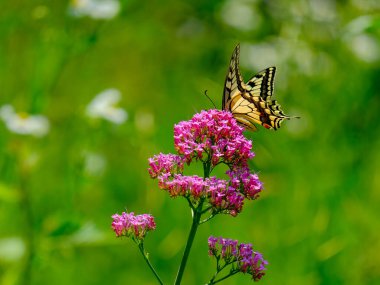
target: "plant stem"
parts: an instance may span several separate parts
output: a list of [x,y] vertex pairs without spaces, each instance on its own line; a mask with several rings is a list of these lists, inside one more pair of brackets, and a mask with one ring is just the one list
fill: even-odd
[[228,278],[234,274],[229,274],[215,281],[212,281],[206,285],[212,285],[220,282]]
[[197,230],[201,216],[201,211],[198,210],[202,208],[203,203],[199,203],[201,204],[194,210],[192,210],[193,215],[193,219],[191,229],[188,238],[184,253],[181,262],[177,275],[174,285],[179,285],[181,282],[186,264],[188,259],[192,244],[194,240]]
[[[202,214],[203,202],[202,200],[196,208],[192,207],[191,206],[192,215],[193,221],[192,219],[192,224],[190,232],[188,237],[187,242],[183,256],[181,262],[176,278],[175,283],[173,284],[177,285],[181,284],[181,282],[186,265],[195,236],[196,233],[199,225],[200,225],[200,221]],[[211,170],[211,161],[209,158],[207,161],[203,163],[204,173],[204,178],[208,178],[210,174]]]
[[227,266],[232,264],[236,261],[232,261],[224,263],[221,267],[219,264],[219,258],[217,258],[217,269],[215,273],[208,283],[205,285],[212,285],[218,283],[239,272],[239,270],[235,269],[231,269],[229,273],[225,276],[215,281],[214,281],[218,274],[224,270]]
[[239,272],[239,270],[235,269],[233,270],[231,270],[230,273],[221,278],[217,280],[212,282],[213,283],[208,283],[211,285],[211,284],[215,284],[220,282],[230,277]]
[[208,160],[207,161],[203,163],[204,171],[204,178],[208,178],[210,176],[211,168],[211,162],[212,161]]
[[138,244],[139,249],[142,254],[144,259],[151,270],[155,276],[159,284],[163,285],[163,283],[159,276],[153,267],[148,258],[148,254],[145,253],[144,246],[143,242],[139,243]]
[[212,214],[209,216],[209,217],[201,221],[200,220],[200,224],[206,223],[207,222],[213,218],[214,217],[216,216]]

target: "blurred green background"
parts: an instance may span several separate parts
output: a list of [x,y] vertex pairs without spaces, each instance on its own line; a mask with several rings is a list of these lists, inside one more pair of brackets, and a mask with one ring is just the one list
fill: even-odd
[[[310,0],[274,1],[247,0],[225,1],[110,1],[79,0],[70,3],[66,1],[20,1],[1,2],[0,20],[0,106],[11,105],[19,122],[14,129],[4,107],[0,129],[0,284],[157,284],[132,241],[116,238],[110,227],[112,214],[126,210],[138,213],[150,213],[156,217],[157,229],[147,237],[146,247],[163,280],[170,285],[175,277],[191,221],[190,212],[184,199],[170,199],[147,174],[147,159],[160,152],[173,152],[173,125],[212,105],[204,95],[205,89],[220,109],[224,80],[232,51],[237,43],[241,42],[241,68],[245,80],[268,66],[276,66],[275,96],[287,114],[299,115],[302,119],[288,121],[276,132],[260,128],[259,132],[245,134],[253,141],[256,155],[251,164],[266,186],[259,200],[247,203],[239,217],[219,216],[199,228],[182,284],[205,284],[210,278],[216,264],[207,256],[207,239],[209,235],[222,236],[252,243],[270,263],[261,284],[380,284],[380,126],[378,117],[380,106],[380,2],[376,0],[316,1]],[[109,88],[120,90],[122,100],[117,105],[128,113],[128,119],[119,124],[86,115],[86,109],[96,95]],[[28,132],[28,120],[34,113],[46,116],[50,127],[39,134],[16,134],[21,131]],[[240,275],[229,279],[222,284],[251,284],[249,276]]]

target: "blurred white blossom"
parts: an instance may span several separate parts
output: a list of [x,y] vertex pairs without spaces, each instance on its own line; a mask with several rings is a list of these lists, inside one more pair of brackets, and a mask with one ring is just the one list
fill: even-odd
[[233,27],[244,31],[248,31],[256,29],[260,26],[262,20],[261,16],[257,12],[254,5],[248,1],[236,1],[228,0],[224,5],[221,10],[221,16],[224,22]]
[[319,0],[317,1],[313,0],[309,0],[309,6],[311,10],[311,15],[315,20],[320,21],[331,21],[335,20],[337,16],[336,11],[337,11],[336,7],[336,3],[335,1],[327,0]]
[[107,162],[105,158],[105,157],[100,154],[95,153],[86,151],[84,154],[84,170],[87,175],[92,176],[100,176],[104,173],[106,166]]
[[89,117],[96,118],[102,118],[116,124],[120,124],[126,121],[128,117],[128,113],[124,109],[118,108],[115,105],[119,102],[121,98],[121,94],[119,90],[115,89],[107,89],[97,95],[89,104],[86,109],[86,112]]
[[92,244],[104,240],[105,236],[105,234],[98,228],[94,222],[88,221],[75,233],[70,237],[67,241],[73,245],[84,244]]
[[348,42],[351,49],[358,58],[366,62],[374,62],[380,59],[380,53],[379,49],[380,47],[378,41],[378,40],[371,36],[366,34],[361,34],[359,35],[354,37]]
[[4,122],[7,128],[12,132],[19,134],[26,135],[30,135],[38,137],[42,137],[48,133],[50,125],[48,120],[45,116],[39,115],[32,115],[25,113],[16,113],[11,105],[3,105],[0,109],[0,117]]
[[377,62],[380,58],[380,42],[377,37],[372,35],[367,31],[376,26],[377,18],[369,15],[365,15],[356,18],[347,24],[345,33],[343,38],[348,46],[357,57],[358,58],[366,62]]
[[242,44],[242,50],[248,50],[248,52],[241,55],[243,57],[247,57],[241,62],[246,65],[248,65],[245,67],[252,68],[255,70],[262,70],[268,66],[272,66],[279,62],[282,58],[281,57],[284,52],[284,48],[279,51],[274,43],[268,43],[262,42],[264,43],[252,44]]
[[369,15],[364,15],[356,18],[349,22],[346,27],[346,36],[355,35],[360,34],[364,32],[369,28],[372,26],[374,26],[376,22],[376,18],[373,17]]
[[70,6],[69,10],[70,14],[76,17],[81,17],[88,16],[94,19],[110,19],[114,17],[119,13],[120,9],[120,4],[118,0],[72,0]]
[[3,262],[8,262],[17,261],[21,259],[25,253],[25,244],[23,240],[19,237],[8,237],[0,239],[0,260]]

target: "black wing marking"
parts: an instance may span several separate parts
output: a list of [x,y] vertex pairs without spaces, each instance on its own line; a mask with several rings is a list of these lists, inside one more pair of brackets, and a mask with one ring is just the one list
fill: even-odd
[[232,100],[233,95],[237,92],[243,92],[244,90],[243,86],[244,84],[239,68],[239,63],[240,45],[238,44],[235,48],[232,55],[227,75],[225,80],[223,96],[222,105],[222,109],[227,111],[226,107],[228,104],[228,102]]
[[260,72],[254,76],[247,82],[246,86],[246,90],[255,95],[253,96],[258,96],[262,97],[265,101],[270,101],[273,94],[274,86],[274,78],[276,70],[276,67],[270,67]]

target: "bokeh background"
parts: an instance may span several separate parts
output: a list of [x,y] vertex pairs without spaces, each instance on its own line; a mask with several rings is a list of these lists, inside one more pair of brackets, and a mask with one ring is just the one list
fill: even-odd
[[[132,241],[116,238],[110,227],[111,215],[124,210],[154,214],[158,229],[147,237],[146,244],[152,261],[166,284],[173,283],[191,222],[190,212],[184,199],[170,199],[147,174],[147,159],[160,152],[173,152],[173,125],[182,120],[189,120],[198,111],[214,107],[204,95],[205,90],[220,109],[223,85],[232,50],[237,43],[241,43],[241,68],[244,79],[269,66],[276,66],[275,96],[288,114],[301,116],[300,120],[286,121],[280,130],[245,133],[253,142],[256,155],[251,164],[266,186],[260,199],[246,204],[243,212],[237,217],[219,216],[199,228],[182,284],[205,284],[213,274],[215,263],[207,256],[207,239],[209,235],[222,236],[252,243],[270,263],[261,284],[380,284],[380,123],[380,2],[376,0],[316,1],[311,0],[143,1],[131,0],[120,2],[116,0],[36,1],[19,1],[1,2],[0,22],[0,284],[157,284]],[[240,275],[227,280],[222,284],[247,284],[252,282],[248,276]]]

